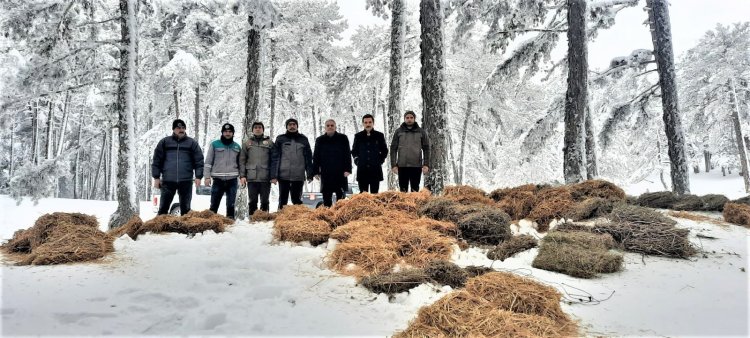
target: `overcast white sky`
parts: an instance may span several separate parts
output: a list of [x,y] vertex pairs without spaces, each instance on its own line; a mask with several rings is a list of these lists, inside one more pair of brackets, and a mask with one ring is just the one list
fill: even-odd
[[[717,23],[728,24],[750,20],[750,0],[672,0],[670,8],[675,55],[678,56],[696,44],[706,31],[714,28]],[[613,57],[627,55],[636,48],[652,49],[648,28],[642,24],[646,18],[646,14],[643,10],[646,0],[641,0],[641,5],[623,10],[618,16],[616,25],[611,29],[600,32],[598,39],[589,45],[589,59],[591,68],[606,68]],[[370,25],[376,23],[387,23],[382,19],[375,17],[365,8],[365,0],[336,0],[340,7],[343,15],[348,21],[350,27],[343,35],[344,39],[348,39],[359,25]],[[405,0],[412,6],[416,6],[417,0]]]

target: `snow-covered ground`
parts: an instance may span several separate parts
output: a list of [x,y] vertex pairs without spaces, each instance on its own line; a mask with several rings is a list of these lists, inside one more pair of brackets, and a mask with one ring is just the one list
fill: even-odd
[[[720,169],[714,169],[707,173],[703,171],[697,174],[690,170],[690,185],[691,193],[696,195],[715,194],[722,194],[731,199],[735,199],[749,195],[744,190],[744,185],[743,178],[736,171],[723,177]],[[669,171],[665,169],[664,178],[668,188],[666,190],[660,179],[659,171],[656,171],[647,177],[641,182],[623,187],[628,195],[637,196],[645,192],[651,192],[669,190],[671,182]]]
[[[183,235],[144,235],[134,242],[126,237],[116,240],[116,252],[100,263],[21,267],[4,263],[0,269],[2,281],[0,323],[2,336],[33,335],[157,335],[326,336],[386,336],[406,327],[421,306],[428,305],[449,291],[449,287],[424,285],[390,299],[384,295],[376,295],[356,285],[354,278],[340,276],[326,269],[323,262],[329,248],[272,243],[271,224],[238,222],[223,234],[206,233],[190,239]],[[454,261],[461,265],[484,265],[529,276],[559,289],[572,304],[564,304],[563,309],[579,320],[583,329],[591,336],[748,336],[748,239],[750,232],[744,228],[680,220],[680,226],[691,228],[691,240],[706,252],[690,261],[625,254],[625,271],[590,280],[583,280],[529,267],[537,249],[525,252],[503,262],[488,260],[480,248],[454,253]],[[97,215],[103,227],[116,206],[114,202],[44,199],[36,206],[27,201],[19,205],[6,196],[0,196],[0,236],[7,240],[15,230],[30,227],[38,216],[51,211],[82,212]],[[732,193],[735,178],[693,183],[694,193]],[[153,217],[150,204],[144,202],[141,213],[144,220]],[[696,190],[702,186],[713,186],[715,190]],[[698,233],[717,239],[697,238]]]

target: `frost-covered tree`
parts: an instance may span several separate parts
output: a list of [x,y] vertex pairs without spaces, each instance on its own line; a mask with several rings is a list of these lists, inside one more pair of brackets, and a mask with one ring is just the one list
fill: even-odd
[[586,176],[585,155],[585,132],[586,114],[588,110],[588,98],[587,94],[588,76],[588,54],[586,40],[586,22],[585,18],[586,6],[585,0],[568,0],[567,5],[568,27],[567,31],[568,41],[568,68],[567,87],[565,103],[565,132],[563,152],[563,170],[566,183],[576,183],[584,180]]

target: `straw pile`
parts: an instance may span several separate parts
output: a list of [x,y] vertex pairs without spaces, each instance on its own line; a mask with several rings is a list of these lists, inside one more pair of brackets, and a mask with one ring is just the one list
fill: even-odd
[[78,213],[57,213],[47,214],[40,217],[31,228],[17,231],[11,240],[2,246],[3,251],[7,252],[12,260],[16,260],[18,265],[47,265],[89,261],[99,259],[114,251],[113,242],[114,238],[98,229],[99,225],[95,217]]
[[448,261],[431,261],[424,270],[431,280],[443,285],[448,285],[454,288],[463,287],[470,276],[464,269],[453,263]]
[[508,258],[509,258],[518,253],[537,247],[537,240],[533,237],[529,235],[518,235],[504,241],[486,254],[489,259],[503,261]]
[[563,214],[564,218],[573,220],[574,221],[578,221],[603,216],[611,212],[613,208],[613,204],[612,200],[596,197],[591,197],[579,202],[577,202],[568,210]]
[[678,195],[668,191],[661,192],[645,193],[638,197],[637,204],[641,206],[656,208],[669,209],[681,211],[722,211],[724,206],[730,200],[723,195],[713,194],[698,196],[689,194],[683,195]]
[[619,204],[613,207],[612,213],[608,216],[611,220],[619,222],[626,222],[640,224],[671,227],[675,225],[676,221],[656,211],[647,208],[631,205],[623,204]]
[[746,227],[750,227],[750,205],[746,204],[738,203],[728,203],[724,206],[723,215],[725,221]]
[[481,204],[491,206],[495,206],[495,202],[491,198],[487,197],[487,193],[480,189],[464,185],[460,185],[458,186],[449,186],[444,188],[443,192],[443,196],[464,205]]
[[623,265],[623,259],[622,255],[608,251],[615,247],[615,242],[610,235],[602,235],[585,232],[569,231],[562,232],[554,231],[547,234],[542,241],[539,253],[532,263],[533,267],[545,270],[563,273],[578,278],[593,278],[602,273],[613,273],[621,270]]
[[256,210],[249,219],[253,222],[264,222],[271,221],[275,220],[276,216],[277,215],[261,210]]
[[187,214],[182,216],[164,215],[159,215],[152,219],[146,222],[142,222],[139,218],[134,217],[121,227],[110,230],[109,234],[115,237],[119,237],[126,234],[136,241],[138,236],[147,233],[178,233],[192,235],[210,230],[219,233],[226,231],[226,226],[234,223],[234,221],[221,215],[213,213],[209,210],[203,211],[191,211]]
[[593,229],[594,232],[608,234],[626,250],[645,254],[676,258],[687,258],[693,255],[698,251],[688,241],[689,230],[677,228],[673,226],[655,226],[652,224],[630,223],[624,222],[609,223],[596,225]]
[[626,196],[623,190],[614,184],[610,182],[602,180],[588,180],[580,183],[571,185],[571,192],[572,196],[575,200],[579,201],[591,198],[599,198],[612,201],[620,201],[624,200]]
[[499,210],[485,209],[466,215],[457,222],[463,239],[470,243],[482,245],[496,245],[512,236],[510,228],[510,216]]
[[527,217],[536,222],[538,225],[538,231],[547,231],[549,227],[549,223],[554,220],[562,218],[574,205],[574,201],[569,187],[564,186],[547,188],[540,190],[537,194],[537,202]]
[[379,293],[394,294],[407,291],[429,281],[429,277],[422,269],[410,269],[402,271],[369,276],[364,277],[359,283],[373,293]]
[[577,327],[560,308],[560,294],[552,288],[532,280],[501,272],[492,272],[479,277],[469,279],[464,290],[452,292],[431,305],[420,309],[417,318],[413,320],[405,331],[399,333],[394,337],[564,337],[577,335]]

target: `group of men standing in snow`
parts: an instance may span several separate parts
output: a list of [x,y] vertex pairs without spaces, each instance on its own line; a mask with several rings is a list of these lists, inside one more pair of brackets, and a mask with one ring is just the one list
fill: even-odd
[[[159,141],[154,151],[152,165],[153,186],[162,192],[158,214],[167,214],[175,195],[179,195],[181,214],[185,214],[190,210],[193,181],[197,188],[202,182],[211,188],[210,211],[217,212],[222,197],[226,195],[226,216],[233,219],[235,215],[235,201],[238,187],[247,187],[249,195],[249,215],[257,211],[260,200],[260,210],[268,212],[271,184],[279,184],[279,211],[287,204],[290,197],[293,204],[302,204],[302,189],[305,181],[320,180],[324,206],[330,207],[333,203],[333,195],[342,200],[348,185],[348,178],[352,172],[352,159],[357,168],[356,178],[361,192],[378,193],[380,183],[384,178],[381,167],[387,158],[389,151],[383,133],[374,130],[374,116],[367,114],[362,117],[363,130],[355,134],[352,147],[347,136],[337,132],[336,123],[332,118],[325,122],[325,133],[316,139],[313,152],[307,137],[298,131],[298,120],[291,118],[285,121],[286,133],[279,135],[274,142],[266,135],[263,122],[253,122],[251,136],[241,145],[233,140],[235,129],[229,122],[222,125],[220,138],[210,143],[205,156],[197,142],[186,135],[185,122],[177,118],[172,125],[173,134]],[[404,122],[394,133],[390,146],[390,161],[392,172],[398,175],[400,191],[418,191],[422,174],[426,174],[429,169],[429,140],[427,134],[416,122],[416,113],[408,110],[404,115]]]

